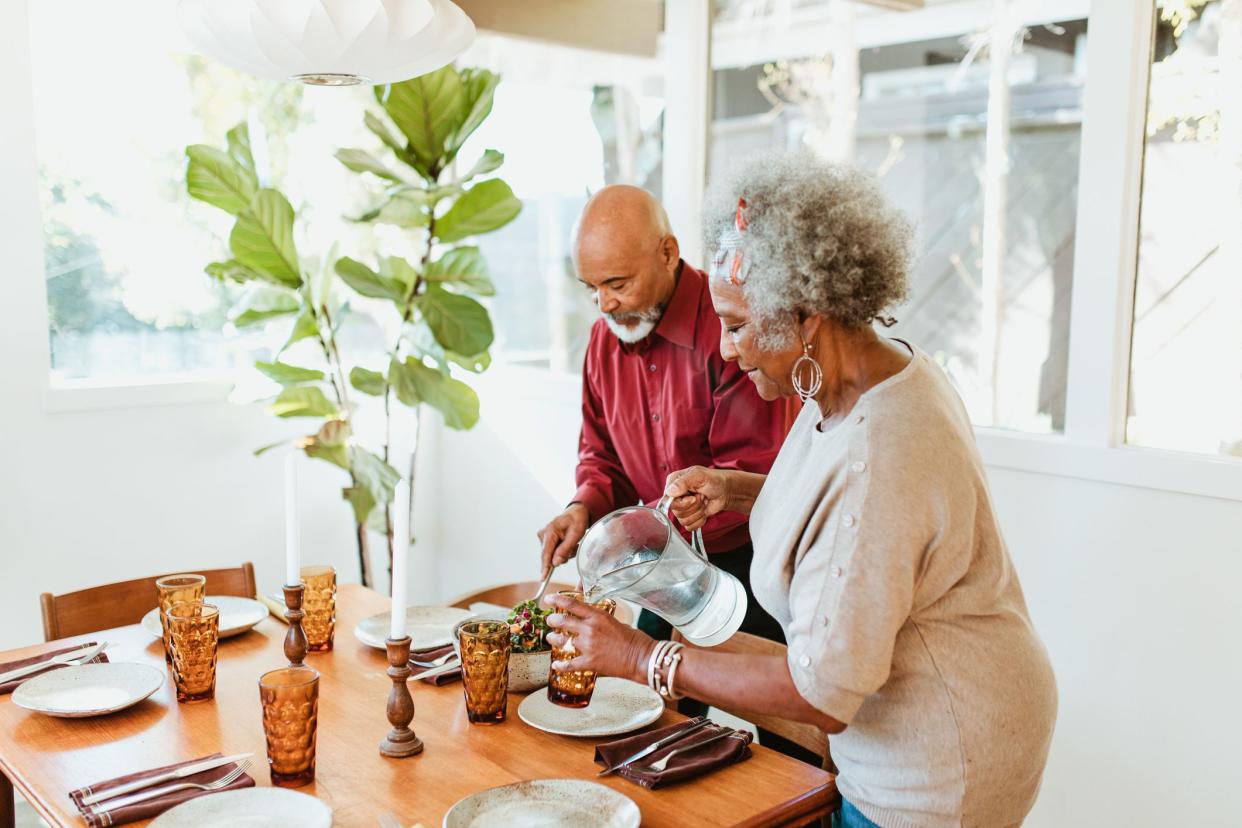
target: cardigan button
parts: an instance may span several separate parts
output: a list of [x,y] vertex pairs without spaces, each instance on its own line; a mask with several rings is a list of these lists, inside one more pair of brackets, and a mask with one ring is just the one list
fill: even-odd
[[851,470],[856,473],[862,473],[866,468],[866,464],[861,461],[855,461],[851,466]]
[[811,664],[811,660],[809,656],[803,654],[798,660],[799,665],[804,668],[808,668]]
[[854,516],[850,514],[846,514],[842,521],[844,526],[848,527],[852,527],[855,522]]

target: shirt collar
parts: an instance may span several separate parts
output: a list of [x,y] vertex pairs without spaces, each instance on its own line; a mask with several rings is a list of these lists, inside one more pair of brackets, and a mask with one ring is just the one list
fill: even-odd
[[673,294],[654,333],[676,345],[693,350],[701,296],[704,281],[702,273],[679,260],[677,281]]

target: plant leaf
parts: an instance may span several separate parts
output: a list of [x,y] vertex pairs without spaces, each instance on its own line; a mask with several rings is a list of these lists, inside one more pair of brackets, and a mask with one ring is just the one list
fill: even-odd
[[404,258],[396,256],[390,257],[382,257],[380,261],[380,275],[385,278],[404,287],[403,298],[409,295],[418,279],[418,270]]
[[318,325],[309,308],[304,308],[296,320],[288,338],[278,351],[278,355],[283,353],[292,345],[299,341],[317,336],[319,332]]
[[294,385],[307,382],[322,381],[325,376],[322,371],[300,367],[277,361],[273,362],[255,361],[255,368],[274,381],[282,385]]
[[306,438],[303,442],[303,450],[308,457],[324,460],[344,469],[351,470],[347,442],[351,432],[347,421],[339,419],[330,419],[325,422],[316,434]]
[[295,386],[284,388],[273,403],[268,406],[269,413],[282,418],[308,416],[336,417],[338,413],[336,405],[326,397],[321,388],[313,386]]
[[230,248],[235,259],[244,266],[267,276],[280,284],[297,288],[303,283],[293,237],[294,211],[288,201],[279,191],[266,188],[256,194],[250,206],[239,214],[230,236]]
[[417,162],[420,174],[432,181],[445,162],[445,151],[448,140],[459,130],[467,110],[467,91],[457,70],[450,65],[435,71],[377,90],[386,112],[409,141],[409,148]]
[[495,90],[500,78],[496,74],[484,69],[472,68],[460,71],[464,91],[464,114],[448,142],[447,161],[451,161],[467,139],[489,115],[492,109]]
[[349,257],[343,257],[337,260],[335,267],[336,272],[348,286],[360,295],[372,298],[387,299],[398,302],[404,302],[406,292],[402,283],[394,279],[387,278],[372,270],[364,264]]
[[[350,468],[358,488],[363,489],[372,501],[372,506],[391,502],[395,486],[400,477],[397,471],[377,456],[357,446],[349,446],[349,456]],[[364,515],[360,520],[366,520]]]
[[349,376],[350,384],[356,389],[363,393],[374,396],[381,396],[385,393],[386,381],[384,374],[357,366],[350,370]]
[[337,150],[334,157],[350,170],[360,173],[370,173],[387,180],[397,183],[403,183],[403,179],[396,173],[389,169],[378,159],[368,152],[361,149],[346,148]]
[[464,182],[479,176],[485,175],[498,169],[504,162],[504,154],[494,149],[487,149],[482,156],[469,171],[458,179],[459,182]]
[[509,185],[499,179],[488,179],[473,186],[438,220],[435,228],[436,236],[443,242],[452,242],[498,229],[513,220],[521,212],[522,204],[514,195]]
[[365,126],[386,146],[393,151],[398,158],[404,161],[407,157],[406,146],[397,137],[392,134],[384,120],[369,110],[364,116]]
[[273,449],[290,445],[288,440],[283,440],[277,442],[265,445],[253,451],[253,456],[258,457],[267,452]]
[[217,207],[233,215],[238,215],[249,208],[258,188],[257,179],[252,171],[246,169],[227,153],[214,147],[200,144],[186,147],[186,154],[189,161],[186,173],[187,191],[191,197]]
[[354,512],[356,524],[366,524],[376,505],[375,500],[365,488],[359,486],[343,488],[343,496],[350,504]]
[[426,271],[427,281],[459,284],[480,296],[492,296],[496,292],[489,277],[486,262],[479,248],[472,246],[466,246],[453,249],[444,254],[439,260],[428,265]]
[[461,355],[451,351],[446,351],[445,356],[448,360],[476,374],[484,372],[491,365],[491,359],[490,352],[486,351],[469,357]]
[[247,122],[241,121],[226,133],[226,138],[228,155],[244,169],[254,175],[257,182],[257,172],[251,148],[251,144]]
[[479,414],[479,401],[476,393],[468,385],[426,366],[418,359],[408,358],[403,362],[393,362],[390,367],[390,380],[400,401],[410,407],[425,402],[440,411],[447,426],[456,429],[470,429],[477,423]]
[[391,195],[383,204],[370,210],[354,219],[359,222],[376,222],[414,229],[428,226],[430,216],[426,195],[420,191],[404,190]]
[[297,298],[286,291],[269,286],[264,283],[254,283],[240,298],[230,311],[230,321],[239,328],[259,324],[269,319],[298,312],[300,305]]
[[207,274],[221,281],[229,280],[239,283],[244,283],[265,278],[262,275],[242,265],[235,260],[230,259],[226,261],[209,263],[204,269]]
[[437,340],[445,349],[464,354],[477,354],[489,348],[494,338],[493,327],[487,310],[473,299],[446,291],[438,285],[431,284],[427,291],[416,298],[417,307]]

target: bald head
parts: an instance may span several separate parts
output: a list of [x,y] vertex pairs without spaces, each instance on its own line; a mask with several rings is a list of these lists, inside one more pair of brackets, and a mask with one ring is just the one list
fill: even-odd
[[642,188],[626,185],[611,185],[599,191],[585,204],[575,235],[573,253],[579,279],[592,290],[596,302],[613,332],[626,341],[643,338],[657,323],[674,290],[680,255],[677,240],[671,233],[667,215],[658,201]]
[[631,185],[611,185],[602,189],[588,200],[580,217],[575,242],[575,257],[579,249],[596,245],[637,244],[654,247],[660,238],[671,233],[667,215],[661,204],[647,191]]

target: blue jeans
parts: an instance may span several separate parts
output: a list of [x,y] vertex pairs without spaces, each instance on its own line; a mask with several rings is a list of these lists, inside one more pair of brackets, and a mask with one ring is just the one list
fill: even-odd
[[841,806],[839,810],[833,814],[832,823],[832,828],[880,828],[871,821],[853,806],[849,801],[842,798]]

